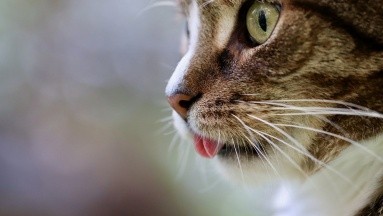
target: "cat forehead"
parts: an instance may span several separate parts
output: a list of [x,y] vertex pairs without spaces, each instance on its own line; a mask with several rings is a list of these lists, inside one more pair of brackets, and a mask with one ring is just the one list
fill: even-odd
[[183,6],[187,6],[191,4],[192,2],[196,2],[198,5],[215,4],[233,4],[237,2],[241,2],[243,0],[178,0],[179,3]]
[[[179,3],[183,9],[187,11],[189,7],[192,2],[196,2],[198,6],[199,5],[202,6],[206,6],[210,4],[214,5],[218,5],[231,6],[241,4],[245,2],[247,0],[178,0]],[[281,2],[278,0],[253,0],[256,1],[267,2],[274,3]]]
[[[369,1],[361,0],[346,0],[342,1],[324,0],[252,0],[253,1],[266,2],[279,4],[289,12],[291,8],[300,10],[302,11],[313,12],[320,15],[324,19],[339,27],[347,30],[358,38],[364,37],[367,41],[372,41],[378,49],[383,49],[383,20],[383,4],[381,4],[381,0],[373,0]],[[227,20],[236,16],[235,12],[245,3],[251,1],[251,0],[177,0],[181,6],[183,14],[189,17],[189,13],[191,9],[191,5],[196,5],[200,17],[204,17],[208,20],[216,19],[218,17],[228,18]]]
[[[190,5],[195,2],[197,6],[198,5],[199,10],[208,10],[208,8],[212,8],[212,5],[215,9],[219,9],[221,7],[228,7],[237,8],[248,0],[177,0],[180,8],[181,8],[183,13],[186,15],[188,15],[190,9]],[[281,3],[281,0],[252,0],[254,1],[274,3]]]

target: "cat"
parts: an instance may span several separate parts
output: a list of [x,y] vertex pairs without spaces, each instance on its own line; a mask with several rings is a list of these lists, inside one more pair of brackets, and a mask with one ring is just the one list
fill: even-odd
[[[262,0],[179,0],[180,7],[187,18],[187,29],[188,45],[186,53],[177,66],[168,83],[165,91],[173,111],[173,122],[180,133],[192,138],[197,152],[205,158],[216,158],[219,169],[225,177],[259,187],[275,182],[278,187],[267,201],[270,215],[298,216],[383,215],[383,114],[383,33],[383,3],[378,0]],[[279,205],[271,205],[282,196],[285,200]]]

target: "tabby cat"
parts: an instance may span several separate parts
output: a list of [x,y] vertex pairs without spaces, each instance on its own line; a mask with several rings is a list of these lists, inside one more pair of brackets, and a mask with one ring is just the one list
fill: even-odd
[[[179,132],[193,138],[196,151],[203,157],[216,158],[224,176],[260,186],[276,181],[280,187],[268,201],[272,210],[269,215],[304,216],[383,215],[383,114],[383,33],[383,2],[378,0],[180,0],[180,5],[188,21],[188,48],[169,81],[165,91],[173,110],[174,123]],[[285,200],[279,205],[272,204],[282,196]]]

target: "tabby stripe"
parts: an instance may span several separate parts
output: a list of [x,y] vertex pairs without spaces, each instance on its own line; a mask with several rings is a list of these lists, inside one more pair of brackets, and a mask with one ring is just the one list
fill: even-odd
[[293,2],[292,4],[297,7],[301,8],[308,11],[313,11],[318,14],[320,14],[322,18],[327,20],[335,26],[343,29],[347,31],[354,39],[357,46],[360,50],[365,50],[367,49],[371,51],[383,51],[383,44],[380,44],[376,39],[369,36],[365,34],[353,26],[352,23],[348,22],[341,17],[337,15],[337,11],[330,7],[326,6],[318,5],[314,3],[308,2]]

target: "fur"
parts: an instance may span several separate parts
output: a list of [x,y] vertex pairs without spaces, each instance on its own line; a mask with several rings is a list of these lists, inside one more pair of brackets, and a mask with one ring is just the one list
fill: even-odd
[[[189,24],[190,34],[188,50],[178,65],[167,86],[166,93],[169,98],[179,95],[190,97],[186,114],[181,118],[175,111],[175,125],[183,133],[191,133],[224,143],[229,149],[233,149],[232,153],[219,155],[220,168],[225,176],[256,185],[275,182],[283,189],[274,193],[276,199],[285,198],[278,208],[272,210],[272,215],[282,216],[299,215],[382,215],[383,145],[383,83],[383,5],[379,0],[366,1],[362,0],[299,0],[263,1],[281,6],[280,18],[270,38],[263,44],[255,44],[250,40],[246,26],[246,11],[254,1],[230,0],[185,0],[180,2]],[[256,154],[248,149],[255,148]]]

